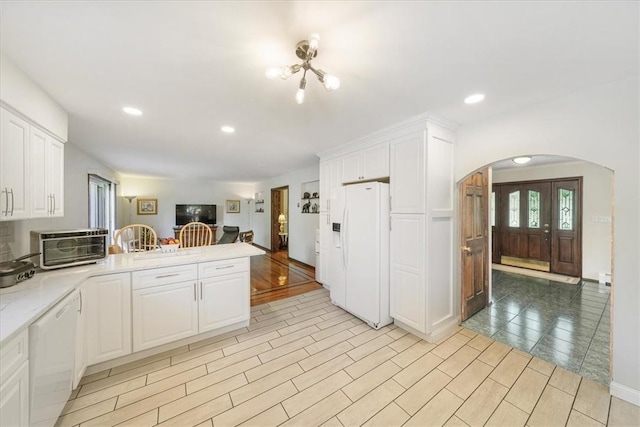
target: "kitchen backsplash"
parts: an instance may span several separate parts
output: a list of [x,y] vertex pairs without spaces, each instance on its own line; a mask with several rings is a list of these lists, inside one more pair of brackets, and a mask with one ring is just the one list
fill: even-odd
[[14,229],[13,222],[0,222],[0,262],[8,261],[14,258],[14,257],[11,251],[10,243],[13,243],[15,240],[14,233]]

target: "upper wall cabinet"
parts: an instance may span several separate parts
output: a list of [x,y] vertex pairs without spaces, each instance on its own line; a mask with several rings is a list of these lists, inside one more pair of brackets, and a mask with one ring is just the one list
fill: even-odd
[[59,217],[64,215],[64,144],[56,140],[44,132],[32,126],[31,131],[31,217]]
[[16,220],[30,217],[29,203],[30,199],[29,193],[30,147],[30,125],[24,120],[1,108],[0,113],[1,137],[0,135],[0,220]]
[[389,142],[380,144],[374,146],[342,157],[342,172],[341,183],[347,183],[389,177]]
[[390,140],[390,174],[392,178],[390,181],[391,213],[425,213],[425,194],[426,132],[422,130]]
[[2,108],[0,111],[1,117],[0,160],[0,220],[15,220],[29,218],[63,216],[64,210],[64,144],[51,136],[51,135],[13,113]]

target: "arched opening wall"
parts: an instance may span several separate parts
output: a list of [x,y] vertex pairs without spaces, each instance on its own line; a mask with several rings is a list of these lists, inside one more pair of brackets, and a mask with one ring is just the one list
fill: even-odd
[[613,285],[612,306],[612,373],[611,394],[640,406],[640,283],[640,136],[639,79],[635,77],[574,93],[548,102],[533,105],[462,126],[457,131],[456,168],[455,177],[458,182],[471,172],[499,160],[526,154],[544,154],[579,158],[614,170],[613,262],[612,281]]

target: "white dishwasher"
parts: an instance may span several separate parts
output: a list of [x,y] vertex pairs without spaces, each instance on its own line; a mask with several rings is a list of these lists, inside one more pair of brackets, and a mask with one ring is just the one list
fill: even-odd
[[30,422],[31,426],[53,426],[65,405],[72,390],[73,371],[74,365],[76,328],[78,313],[78,292],[74,291],[36,321],[29,328]]

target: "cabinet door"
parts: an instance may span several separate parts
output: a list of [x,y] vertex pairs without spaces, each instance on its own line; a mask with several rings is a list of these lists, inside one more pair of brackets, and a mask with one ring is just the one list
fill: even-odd
[[363,177],[361,171],[361,153],[358,152],[342,157],[341,180],[342,183],[346,183],[360,181]]
[[50,137],[47,146],[47,151],[46,174],[48,181],[48,193],[50,196],[51,212],[50,216],[59,217],[64,216],[64,144]]
[[30,176],[31,180],[31,218],[47,217],[51,212],[51,198],[48,189],[48,183],[47,176],[45,172],[45,165],[47,162],[47,147],[49,135],[32,126],[30,129],[30,156],[31,160],[30,164],[31,172]]
[[199,323],[199,332],[201,333],[237,323],[250,320],[250,281],[248,272],[243,272],[206,279],[200,280]]
[[320,207],[320,212],[325,212],[329,210],[329,199],[331,184],[331,161],[324,161],[320,163],[319,187]]
[[87,364],[91,365],[131,354],[131,282],[129,273],[120,273],[90,278],[85,282],[87,291],[85,300],[83,302],[86,308],[86,318]]
[[362,152],[361,169],[361,175],[363,180],[367,180],[386,177],[389,177],[389,143],[383,143],[367,149]]
[[331,230],[330,215],[328,212],[320,213],[319,222],[319,243],[320,249],[319,265],[315,266],[318,273],[317,281],[325,285],[328,285],[327,276],[326,272],[328,263],[328,252],[331,235]]
[[29,365],[28,361],[24,361],[18,370],[5,382],[0,386],[0,426],[29,426]]
[[4,109],[0,109],[0,220],[14,220],[27,218],[31,215],[29,207],[30,201],[29,196],[30,146],[29,142],[30,132],[28,123]]
[[132,299],[133,321],[133,348],[134,352],[140,351],[197,334],[198,330],[198,309],[196,281],[176,283],[159,286],[134,290]]
[[426,155],[424,130],[413,134],[400,137],[391,141],[390,146],[390,177],[391,213],[425,213],[425,169]]
[[422,333],[426,333],[426,293],[425,270],[425,215],[391,215],[390,247],[390,311],[393,318]]
[[74,366],[73,389],[77,388],[83,375],[87,367],[86,348],[85,330],[86,316],[86,292],[87,294],[86,283],[79,286],[79,301],[78,316],[76,330],[76,344]]

